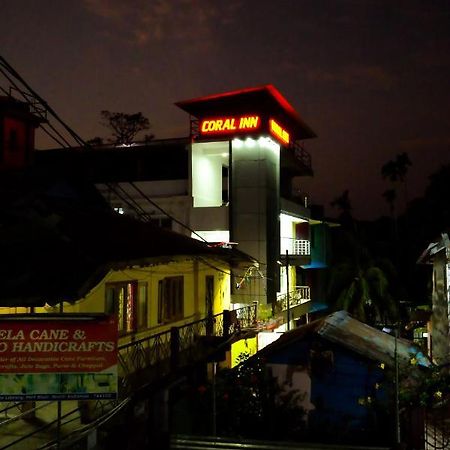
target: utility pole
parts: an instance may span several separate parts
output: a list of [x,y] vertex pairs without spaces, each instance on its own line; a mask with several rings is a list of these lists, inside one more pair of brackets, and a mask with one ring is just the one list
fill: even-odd
[[286,294],[287,310],[287,331],[291,330],[290,329],[290,306],[289,285],[289,254],[287,249],[286,252],[286,267],[285,265],[286,271],[286,278],[287,290]]

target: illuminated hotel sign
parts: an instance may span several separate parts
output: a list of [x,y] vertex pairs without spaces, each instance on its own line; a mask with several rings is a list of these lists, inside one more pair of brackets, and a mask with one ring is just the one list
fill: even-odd
[[251,116],[227,117],[202,120],[200,124],[200,132],[202,135],[222,133],[226,134],[244,131],[246,132],[256,130],[260,127],[261,118],[256,115],[249,115]]
[[269,127],[271,134],[283,143],[285,144],[289,144],[290,142],[290,136],[288,132],[278,124],[275,120],[271,119],[270,119],[269,123]]
[[255,131],[262,132],[265,130],[269,131],[272,136],[283,145],[290,145],[290,135],[287,130],[283,128],[280,124],[273,119],[270,119],[267,124],[259,115],[246,115],[242,116],[227,116],[201,119],[199,129],[201,136],[216,135],[230,135],[244,133],[254,133]]

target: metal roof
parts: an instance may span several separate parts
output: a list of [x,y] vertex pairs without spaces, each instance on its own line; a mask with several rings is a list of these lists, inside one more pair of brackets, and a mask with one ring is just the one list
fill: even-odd
[[363,357],[385,364],[392,367],[395,361],[395,353],[397,353],[400,365],[405,366],[409,365],[411,360],[415,359],[420,366],[429,367],[431,363],[418,347],[409,341],[401,338],[396,338],[392,335],[372,327],[353,318],[345,311],[339,311],[286,333],[279,339],[261,351],[265,353],[273,354],[285,347],[293,345],[297,342],[312,336],[319,336],[324,339],[339,345],[358,354]]

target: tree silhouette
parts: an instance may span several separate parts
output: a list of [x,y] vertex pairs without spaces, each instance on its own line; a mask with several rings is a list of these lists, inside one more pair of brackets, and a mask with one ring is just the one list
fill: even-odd
[[328,288],[328,299],[331,306],[336,310],[344,309],[361,321],[372,324],[394,320],[397,316],[397,307],[392,294],[393,280],[395,276],[395,269],[388,260],[373,260],[368,250],[353,233],[343,230],[339,236],[340,244],[343,249],[338,256],[340,258],[332,266],[330,280]]
[[339,216],[338,216],[342,226],[346,228],[355,228],[355,221],[354,221],[351,213],[352,209],[349,193],[349,189],[344,190],[342,194],[338,196],[330,202],[331,206],[339,210]]
[[[150,125],[149,120],[140,112],[132,114],[128,114],[120,112],[112,112],[105,110],[101,111],[101,116],[104,121],[100,122],[112,132],[112,138],[110,142],[116,145],[131,145],[137,135],[141,132],[149,129]],[[145,141],[150,140],[155,136],[151,135],[145,135]]]
[[352,209],[350,200],[349,195],[349,191],[347,188],[341,195],[337,197],[330,203],[332,207],[336,207],[340,210],[341,214],[349,214]]
[[98,137],[95,137],[86,141],[86,145],[87,144],[90,146],[100,146],[104,144],[104,142],[103,138],[96,136]]
[[407,185],[406,178],[408,169],[412,164],[410,159],[407,153],[404,152],[399,154],[393,159],[384,164],[381,169],[381,174],[384,179],[388,179],[392,182],[395,183],[399,182],[403,184],[404,188],[405,202],[405,207],[408,202]]

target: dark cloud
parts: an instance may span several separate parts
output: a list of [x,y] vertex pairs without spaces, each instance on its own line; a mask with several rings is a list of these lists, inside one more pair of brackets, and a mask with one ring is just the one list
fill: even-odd
[[309,81],[324,83],[332,83],[335,85],[342,85],[348,88],[361,88],[373,90],[390,90],[393,86],[395,81],[393,76],[389,74],[387,70],[380,66],[367,66],[354,64],[349,66],[341,67],[331,70],[329,68],[323,69],[316,69],[312,68],[307,70],[306,74]]
[[[241,3],[235,0],[226,2],[191,0],[179,0],[175,1],[159,0],[138,0],[131,2],[125,2],[121,0],[83,0],[83,3],[88,11],[104,19],[110,27],[118,27],[128,41],[132,44],[142,46],[163,41],[195,41],[199,44],[214,45],[216,26],[233,22],[235,14]],[[110,35],[117,38],[117,33]]]
[[[274,83],[317,134],[318,138],[304,143],[312,155],[315,178],[301,180],[302,188],[309,189],[315,201],[326,205],[344,190],[349,188],[355,214],[366,218],[387,210],[380,194],[387,189],[379,173],[381,165],[401,151],[409,151],[413,164],[410,171],[410,192],[419,196],[429,174],[450,159],[448,148],[450,121],[448,106],[450,102],[450,2],[445,0],[285,0],[276,2],[268,0],[104,0],[56,1],[3,0],[0,16],[1,53],[72,127],[86,139],[106,133],[99,123],[99,111],[105,109],[128,112],[140,111],[149,118],[156,136],[161,138],[186,135],[190,119],[172,104],[179,100],[243,87]],[[39,136],[38,145],[50,146],[43,136]]]

